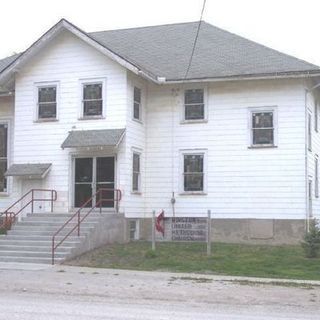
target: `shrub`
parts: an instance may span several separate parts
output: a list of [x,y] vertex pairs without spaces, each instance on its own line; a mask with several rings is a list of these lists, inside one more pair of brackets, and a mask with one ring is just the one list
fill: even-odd
[[310,223],[309,232],[306,233],[304,237],[304,241],[302,242],[302,246],[304,250],[306,257],[311,258],[315,258],[318,256],[320,248],[320,230],[317,224],[317,220],[311,220]]

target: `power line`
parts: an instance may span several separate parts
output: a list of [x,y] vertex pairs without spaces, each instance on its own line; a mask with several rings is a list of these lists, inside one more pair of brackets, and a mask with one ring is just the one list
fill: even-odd
[[194,54],[196,47],[197,42],[199,34],[202,21],[203,15],[205,8],[206,4],[206,0],[204,0],[203,3],[202,9],[199,22],[198,25],[196,36],[194,42],[193,47],[190,58],[189,62],[188,67],[185,74],[184,80],[186,80],[187,77],[192,64],[192,62]]

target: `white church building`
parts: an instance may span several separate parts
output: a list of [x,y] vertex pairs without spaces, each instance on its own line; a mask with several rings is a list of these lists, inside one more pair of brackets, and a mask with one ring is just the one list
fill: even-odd
[[[319,217],[319,188],[318,165],[320,152],[319,103],[320,67],[266,47],[206,23],[202,22],[190,69],[188,65],[198,27],[196,22],[87,33],[63,19],[55,25],[23,52],[0,60],[0,213],[16,203],[9,211],[18,212],[28,200],[20,198],[34,189],[33,211],[44,213],[51,210],[51,199],[54,213],[63,214],[74,212],[83,205],[88,209],[101,206],[103,211],[118,212],[133,221],[132,226],[135,239],[146,237],[152,210],[165,210],[165,217],[203,217],[211,209],[213,221],[213,236],[224,241],[266,240],[277,243],[290,243],[300,238],[312,217]],[[101,203],[97,197],[91,197],[96,193],[108,200]],[[42,197],[49,197],[50,201],[40,201]],[[99,194],[100,189],[106,190],[104,195]]]

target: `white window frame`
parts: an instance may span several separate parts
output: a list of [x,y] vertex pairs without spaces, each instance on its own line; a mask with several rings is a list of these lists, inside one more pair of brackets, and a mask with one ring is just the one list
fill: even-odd
[[[10,165],[11,153],[11,143],[10,145],[11,137],[11,120],[6,118],[0,118],[0,124],[3,125],[7,125],[7,163],[7,167],[8,169]],[[3,196],[7,196],[10,194],[9,189],[10,191],[11,184],[10,177],[7,177],[7,187],[5,191],[0,191],[0,197]]]
[[[254,148],[252,149],[259,148],[276,148],[278,145],[278,110],[277,106],[263,106],[259,107],[249,107],[248,110],[248,142],[249,148]],[[258,144],[254,145],[253,142],[253,135],[252,118],[254,113],[266,113],[268,112],[272,112],[273,114],[273,144]]]
[[[106,116],[107,95],[107,79],[105,78],[90,78],[86,79],[80,79],[79,82],[79,114],[78,119],[81,120],[87,120],[104,119]],[[101,115],[91,116],[86,116],[84,115],[83,94],[83,87],[86,85],[98,84],[96,83],[101,83],[102,85],[102,113]]]
[[[43,81],[39,82],[35,82],[34,85],[34,103],[35,107],[34,118],[34,122],[54,122],[59,120],[60,92],[60,82],[58,81]],[[47,87],[56,87],[56,117],[54,118],[39,118],[39,89],[41,88],[45,88]]]
[[[206,195],[207,193],[207,189],[208,167],[207,161],[208,155],[208,150],[206,149],[183,149],[185,150],[180,150],[180,158],[179,183],[180,195]],[[201,191],[185,191],[184,188],[184,156],[187,155],[202,155],[204,163],[203,164],[203,190]]]
[[[142,116],[143,98],[143,91],[141,87],[137,85],[134,85],[133,87],[133,91],[132,96],[133,94],[132,101],[132,120],[136,121],[137,122],[142,123]],[[140,91],[140,95],[139,112],[139,118],[135,118],[134,113],[134,105],[136,101],[134,99],[134,91],[135,89],[139,89]]]
[[[188,85],[182,90],[180,100],[181,98],[181,108],[180,123],[183,124],[205,123],[208,122],[208,90],[207,86],[201,85],[203,86],[196,86]],[[204,118],[202,119],[191,119],[189,120],[185,119],[185,92],[188,90],[196,90],[199,89],[203,90],[204,114]]]
[[[142,181],[141,177],[142,161],[142,154],[141,150],[138,150],[134,148],[133,150],[132,148],[132,153],[131,170],[132,171],[131,178],[131,192],[135,194],[141,194],[141,189],[142,191],[141,185],[141,181]],[[134,174],[133,167],[133,163],[134,155],[138,155],[139,157],[139,166],[138,185],[138,189],[136,190],[133,189],[133,172]]]
[[307,128],[307,132],[308,136],[307,137],[308,149],[311,153],[312,149],[312,114],[308,109]]

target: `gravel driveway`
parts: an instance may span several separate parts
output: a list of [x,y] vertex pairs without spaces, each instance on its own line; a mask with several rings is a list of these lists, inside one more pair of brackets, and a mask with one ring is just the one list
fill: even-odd
[[320,319],[320,284],[300,286],[296,284],[274,285],[256,282],[248,283],[241,278],[233,282],[234,278],[204,275],[177,274],[161,272],[142,272],[107,269],[97,269],[63,266],[20,265],[0,264],[1,283],[0,304],[0,319],[16,319],[31,320],[44,319],[48,320],[55,319],[111,319],[115,320],[158,319],[226,319],[230,320],[237,319]]

